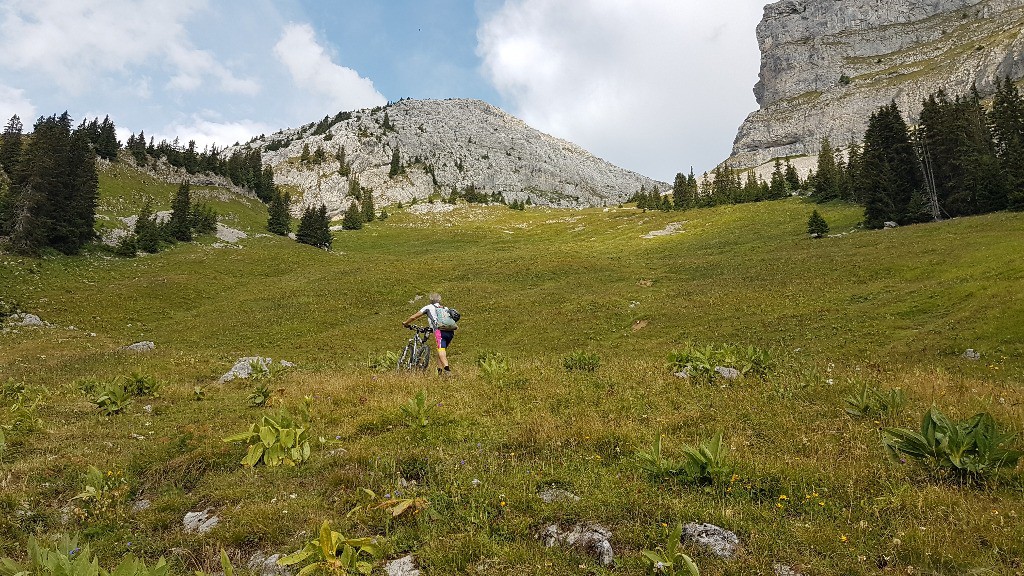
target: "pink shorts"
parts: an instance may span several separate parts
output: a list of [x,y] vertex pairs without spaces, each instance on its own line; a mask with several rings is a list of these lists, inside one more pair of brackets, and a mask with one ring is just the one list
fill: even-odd
[[443,331],[435,328],[434,333],[438,348],[441,349],[446,349],[454,336],[454,331]]

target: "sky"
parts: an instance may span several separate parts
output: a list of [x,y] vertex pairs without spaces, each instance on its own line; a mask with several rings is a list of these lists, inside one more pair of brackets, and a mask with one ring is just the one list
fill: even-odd
[[0,0],[0,122],[18,114],[29,131],[36,118],[68,111],[75,120],[111,115],[122,140],[142,130],[148,136],[224,146],[333,115],[409,97],[419,99],[476,98],[497,106],[542,131],[573,142],[617,165],[669,183],[677,172],[706,172],[728,156],[738,126],[757,107],[752,92],[760,63],[754,29],[762,14],[763,0],[193,0]]

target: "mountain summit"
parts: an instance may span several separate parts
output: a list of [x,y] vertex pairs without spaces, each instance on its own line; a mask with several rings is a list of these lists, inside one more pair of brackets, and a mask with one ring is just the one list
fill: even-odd
[[434,100],[405,99],[382,107],[342,113],[295,129],[288,129],[250,142],[241,148],[260,149],[264,164],[274,167],[276,182],[302,194],[296,208],[324,203],[333,215],[342,212],[354,198],[349,194],[351,179],[356,179],[363,188],[371,189],[378,204],[451,196],[451,192],[471,190],[487,195],[551,206],[578,207],[620,203],[643,187],[667,190],[669,185],[618,167],[596,157],[576,145],[535,130],[517,118],[482,101],[462,99]]
[[996,80],[1008,76],[1019,81],[1024,75],[1024,2],[1018,0],[784,0],[767,5],[756,33],[761,51],[760,80],[753,90],[761,108],[750,115],[738,130],[730,163],[740,167],[756,167],[777,158],[817,154],[821,137],[827,136],[834,145],[842,147],[862,137],[870,114],[894,99],[902,111],[915,120],[924,98],[942,88],[951,96],[967,93],[975,83],[982,96],[993,94]]

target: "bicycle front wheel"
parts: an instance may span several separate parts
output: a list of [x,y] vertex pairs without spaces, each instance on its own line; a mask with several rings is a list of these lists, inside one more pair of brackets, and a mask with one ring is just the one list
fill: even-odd
[[427,369],[429,363],[430,355],[430,347],[427,345],[423,345],[419,350],[416,355],[415,364],[416,369],[423,371]]
[[413,358],[414,348],[412,343],[408,343],[400,354],[397,363],[396,369],[399,371],[412,369],[413,364]]

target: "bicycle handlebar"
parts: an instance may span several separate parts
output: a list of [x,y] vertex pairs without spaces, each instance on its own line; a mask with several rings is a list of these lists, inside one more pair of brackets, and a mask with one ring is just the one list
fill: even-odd
[[407,325],[407,328],[414,331],[418,333],[428,333],[433,331],[427,326]]

